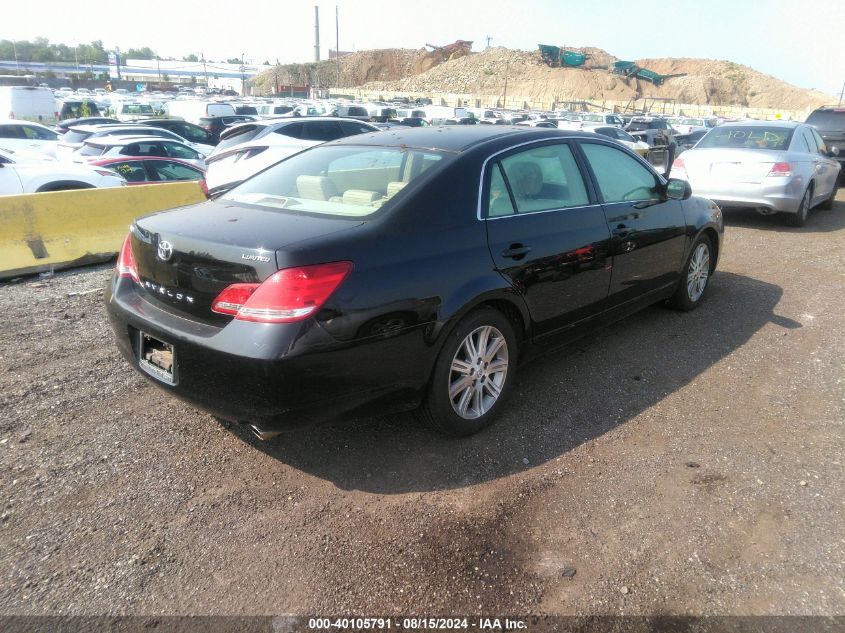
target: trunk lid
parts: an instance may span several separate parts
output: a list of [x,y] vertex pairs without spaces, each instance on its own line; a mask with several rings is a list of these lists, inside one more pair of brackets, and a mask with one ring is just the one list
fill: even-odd
[[[131,242],[137,265],[142,291],[149,300],[164,309],[201,322],[222,324],[232,320],[230,316],[216,314],[211,311],[211,303],[223,289],[234,283],[259,283],[278,270],[276,252],[293,245],[341,231],[347,231],[361,225],[361,221],[289,214],[283,211],[261,209],[222,201],[211,201],[145,217],[135,222]],[[303,265],[321,262],[302,261]]]
[[771,170],[774,164],[784,160],[785,152],[775,150],[705,148],[695,148],[681,154],[689,180],[700,188],[704,184],[731,183],[762,183]]

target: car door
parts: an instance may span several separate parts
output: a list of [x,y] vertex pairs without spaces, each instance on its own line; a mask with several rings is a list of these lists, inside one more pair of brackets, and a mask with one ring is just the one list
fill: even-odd
[[530,312],[536,339],[552,335],[598,311],[607,298],[610,279],[609,232],[604,214],[583,175],[570,142],[554,141],[516,149],[493,157],[486,165],[480,212],[486,223],[489,247],[496,268],[525,299]]
[[828,148],[825,142],[817,131],[813,128],[808,126],[807,129],[814,139],[816,146],[816,153],[814,158],[820,184],[823,183],[823,187],[819,186],[814,197],[821,201],[826,200],[832,192],[839,175],[838,162],[828,156]]
[[682,202],[666,198],[662,180],[649,165],[625,150],[607,143],[583,140],[579,142],[605,213],[611,238],[610,251],[613,259],[609,298],[611,304],[617,305],[676,284],[683,260],[687,238]]
[[21,181],[15,168],[13,163],[0,155],[0,195],[11,195],[21,193],[23,190]]

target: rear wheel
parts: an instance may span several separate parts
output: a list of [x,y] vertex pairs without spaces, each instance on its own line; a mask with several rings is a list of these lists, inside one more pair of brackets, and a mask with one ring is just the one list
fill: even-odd
[[809,187],[802,198],[796,213],[787,214],[787,223],[796,227],[803,227],[806,223],[809,214],[812,195],[812,187]]
[[680,310],[689,311],[695,309],[702,301],[710,279],[713,260],[713,244],[707,235],[702,234],[695,241],[685,267],[684,272],[674,295],[670,300],[670,305]]
[[514,380],[518,352],[516,335],[510,321],[501,313],[491,308],[482,308],[465,317],[450,334],[436,362],[427,396],[418,413],[422,422],[437,431],[454,436],[467,436],[479,432],[493,422],[509,392]]

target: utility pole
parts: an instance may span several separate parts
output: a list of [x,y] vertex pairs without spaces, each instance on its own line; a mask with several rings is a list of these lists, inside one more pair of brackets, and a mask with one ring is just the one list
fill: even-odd
[[486,48],[488,49],[491,47],[490,44],[492,40],[492,37],[488,35],[486,38],[487,43]]
[[320,52],[319,29],[319,6],[315,5],[315,30],[314,61],[319,63],[320,59]]
[[244,53],[242,53],[241,58],[241,64],[239,69],[241,74],[242,84],[242,96],[246,96],[245,76]]
[[274,96],[279,96],[279,67],[280,65],[278,57],[276,60],[276,64],[274,72],[275,80],[275,85]]
[[15,61],[17,74],[20,74],[20,67],[16,49],[16,45],[14,41],[14,39],[12,42]]
[[506,102],[507,94],[507,88],[509,69],[509,61],[506,61],[506,68],[504,86],[503,102],[502,107],[507,108]]
[[208,76],[206,64],[206,61],[204,57],[204,52],[201,52],[200,56],[203,65],[204,75],[205,79],[206,89],[208,89]]
[[843,83],[843,87],[841,92],[840,93],[840,94],[839,100],[837,108],[841,106],[843,101],[843,96],[845,96],[845,83]]
[[163,82],[162,81],[162,78],[160,66],[160,60],[158,55],[156,55],[158,78],[159,83]]

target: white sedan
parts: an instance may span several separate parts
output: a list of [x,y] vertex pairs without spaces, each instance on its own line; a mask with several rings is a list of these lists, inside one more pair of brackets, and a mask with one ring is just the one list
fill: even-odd
[[113,187],[126,185],[126,181],[116,173],[108,169],[84,165],[61,163],[49,159],[40,160],[30,155],[21,155],[17,153],[0,150],[0,195],[8,195],[78,189]]
[[24,120],[8,119],[10,120],[0,120],[0,150],[7,150],[18,152],[40,153],[55,157],[59,135],[53,130],[41,124]]

